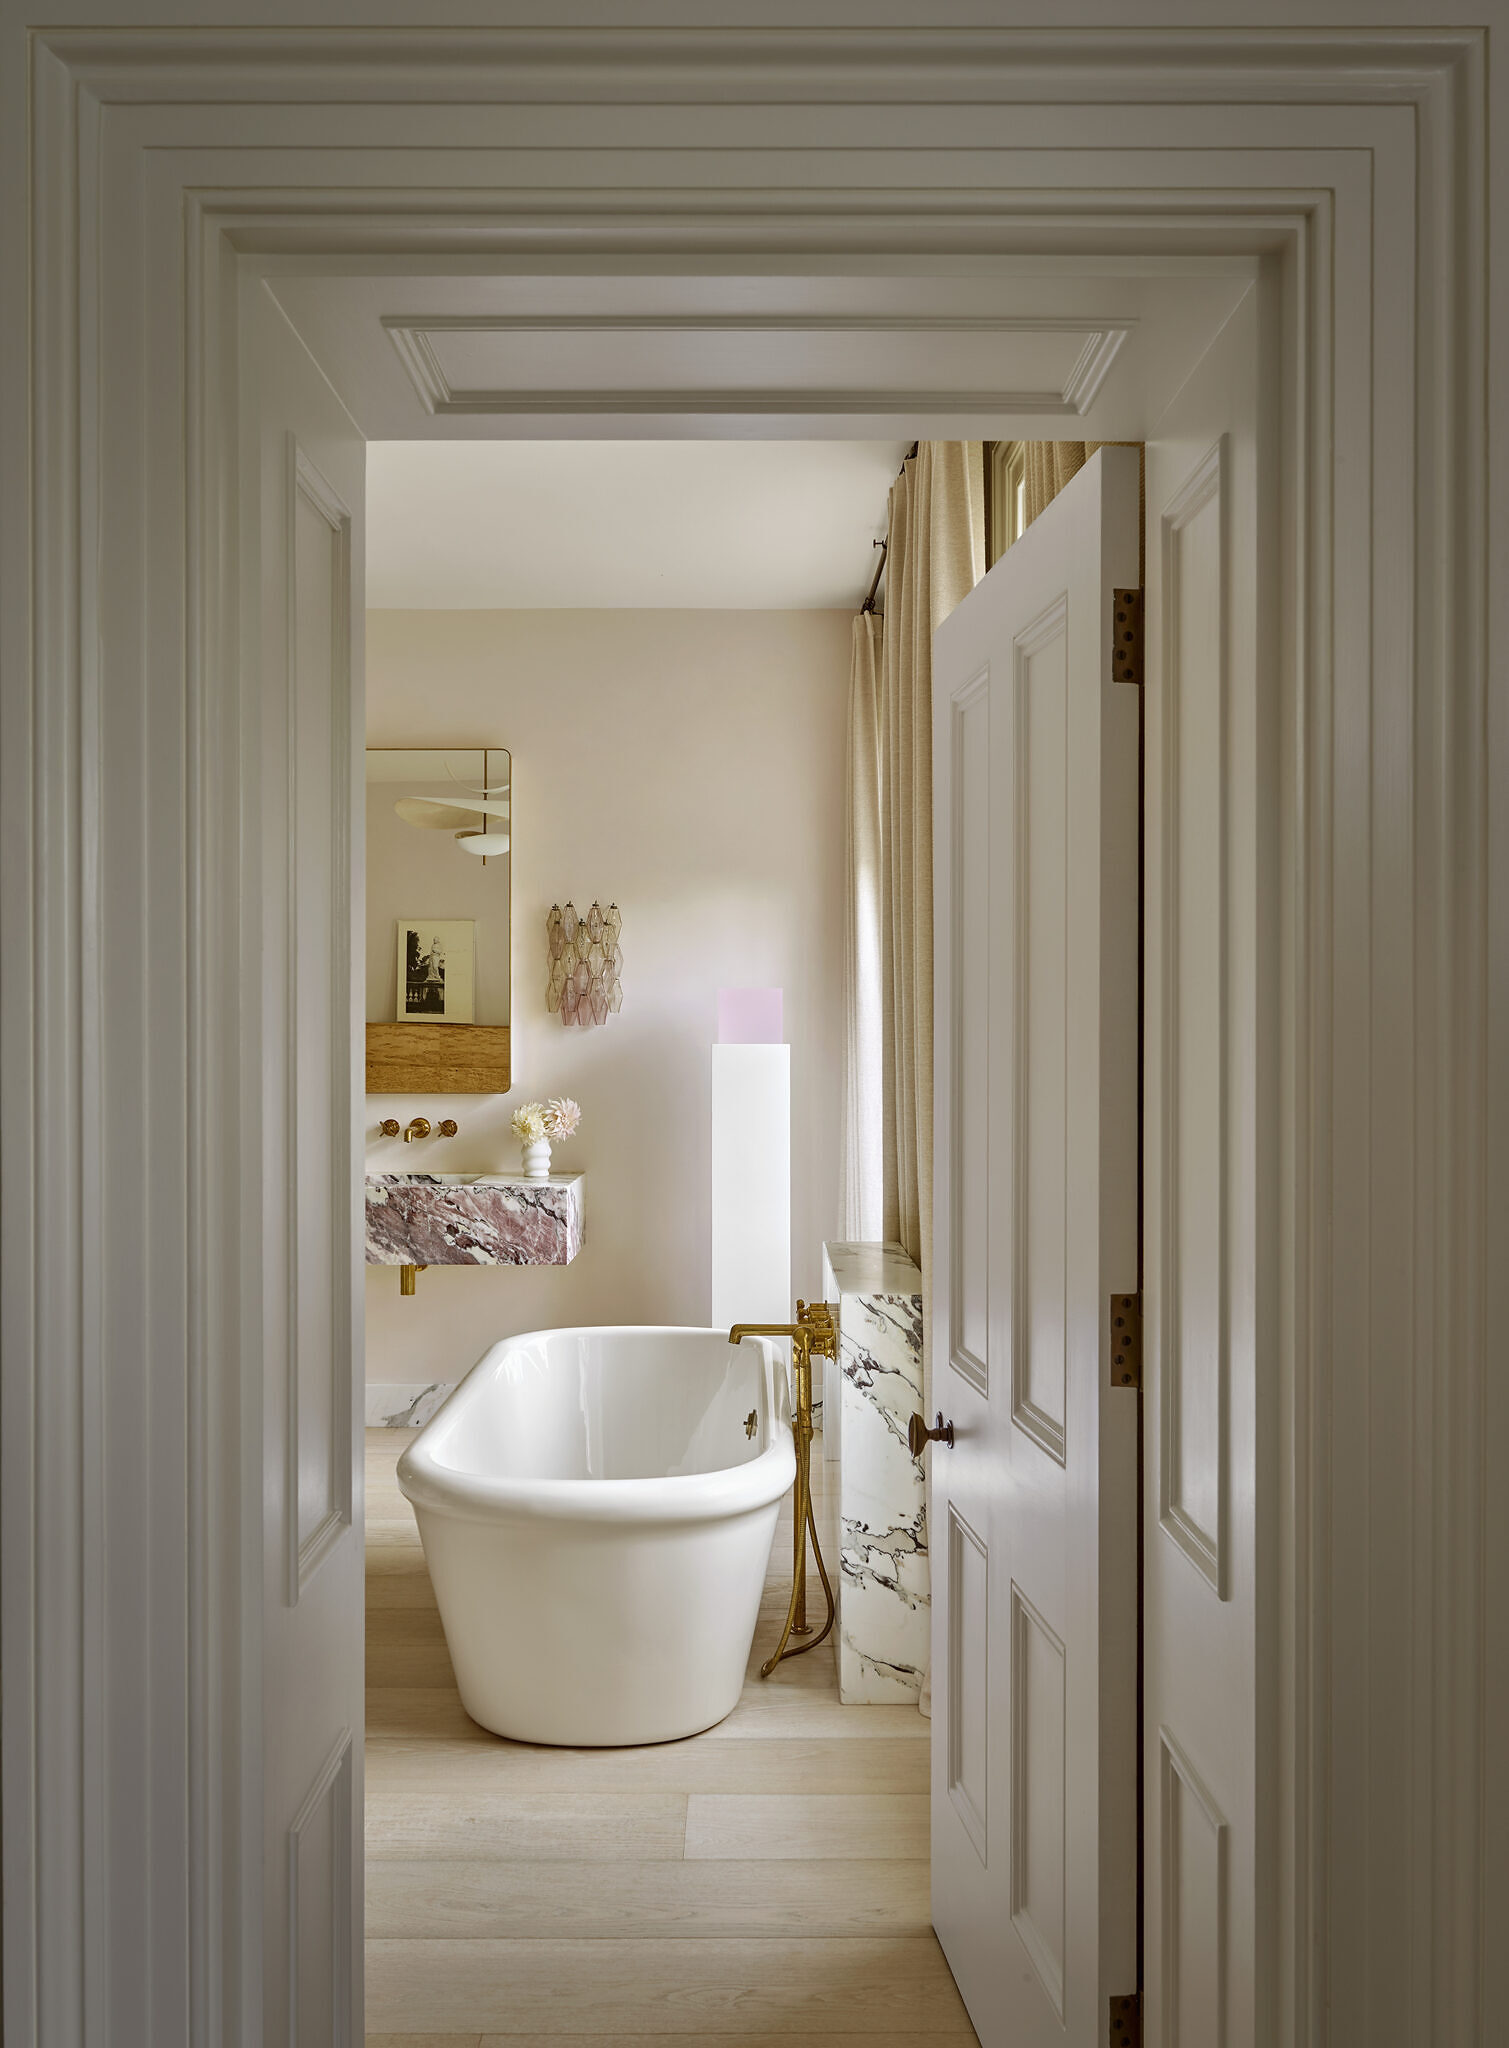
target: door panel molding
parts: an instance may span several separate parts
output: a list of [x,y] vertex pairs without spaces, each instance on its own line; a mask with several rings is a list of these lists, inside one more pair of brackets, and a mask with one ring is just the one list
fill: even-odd
[[[1053,1129],[1038,1129],[1043,1106],[1027,1087],[1033,1036],[1033,1002],[1043,978],[1034,969],[1034,931],[1062,932],[1068,864],[1067,691],[1068,594],[1060,591],[1013,643],[1011,705],[1015,736],[1009,843],[1012,854],[1012,1071],[1010,1165],[1012,1245],[1010,1381],[1012,1422],[1060,1466],[1067,1460],[1067,1406],[1063,1347],[1034,1343],[1034,1312],[1041,1290],[1033,1283],[1038,1247],[1032,1236],[1034,1165],[1040,1159],[1064,1173],[1068,1108],[1062,1077]],[[1056,719],[1055,790],[1064,814],[1057,841],[1056,902],[1041,902],[1042,882],[1033,857],[1032,818],[1046,786],[1033,747],[1035,724]],[[1058,1233],[1055,1319],[1060,1332],[1066,1327],[1068,1272],[1063,1232]],[[1062,1063],[1065,1043],[1064,964],[1060,958],[1056,1028],[1043,1035],[1055,1043]],[[1033,689],[1037,665],[1056,652],[1058,659],[1043,688]],[[1045,1385],[1036,1367],[1045,1350],[1053,1379]],[[1052,1209],[1062,1222],[1065,1207],[1061,1197]],[[1034,694],[1043,699],[1037,721],[1032,708]]]
[[[952,1131],[952,1245],[950,1362],[966,1381],[988,1398],[990,1304],[983,1284],[977,1302],[966,1293],[967,1250],[983,1248],[990,1226],[987,1135],[991,1113],[988,1056],[992,1019],[987,950],[981,940],[990,915],[990,818],[987,774],[990,756],[989,668],[974,676],[951,700],[950,726],[954,787],[960,791],[950,844],[952,925],[949,952],[955,997],[955,1029],[947,1103]],[[977,1263],[983,1279],[984,1258]]]
[[[1205,454],[1162,512],[1158,555],[1164,627],[1163,704],[1162,912],[1164,933],[1161,1045],[1163,1109],[1155,1139],[1162,1151],[1160,1390],[1159,1514],[1161,1527],[1221,1598],[1226,1597],[1226,1526],[1229,1509],[1228,1409],[1230,1364],[1227,1197],[1229,1106],[1227,983],[1228,862],[1225,847],[1227,710],[1227,537],[1222,495],[1224,436]],[[1190,802],[1217,808],[1220,822],[1199,841],[1200,856],[1187,863],[1181,858],[1183,814]],[[1186,1275],[1193,1286],[1204,1276],[1208,1291],[1198,1342],[1187,1344]],[[1182,1016],[1188,985],[1204,977],[1207,1015],[1186,1032]],[[1187,1153],[1200,1153],[1198,1185],[1188,1187]],[[1205,914],[1199,929],[1189,932],[1192,894]],[[1203,541],[1204,555],[1187,568],[1186,555]],[[1197,1063],[1205,1093],[1191,1100]],[[1186,1232],[1197,1239],[1186,1256]]]
[[987,1545],[951,1501],[948,1505],[947,1569],[954,1594],[949,1615],[947,1783],[950,1797],[983,1867],[989,1863],[988,1783],[990,1723],[987,1684],[991,1650],[989,1620],[989,1554]]
[[352,1930],[355,1920],[352,1842],[353,1737],[346,1729],[334,1746],[288,1829],[285,1877],[288,1954],[288,2048],[354,2048],[350,1997]]
[[1068,1811],[1065,1644],[1013,1580],[1011,1588],[1010,1686],[1012,1779],[1010,1904],[1012,1921],[1057,2019],[1063,2023],[1068,1919],[1066,1889]]
[[[1485,1378],[1485,1329],[1509,1325],[1509,1273],[1489,1257],[1484,1188],[1504,1217],[1509,1134],[1487,1061],[1505,1037],[1502,980],[1489,981],[1489,816],[1509,802],[1509,764],[1487,727],[1486,479],[1509,476],[1503,421],[1486,417],[1486,50],[1477,31],[1266,31],[1173,31],[1141,0],[1116,31],[881,30],[865,44],[866,104],[854,104],[849,33],[427,31],[425,37],[348,30],[335,0],[312,0],[300,31],[67,29],[44,0],[0,18],[6,178],[0,637],[6,837],[0,946],[8,1189],[2,1232],[6,2038],[103,2033],[250,2043],[261,2021],[239,2001],[262,1936],[237,1799],[257,1796],[239,1747],[258,1723],[246,1559],[260,1540],[257,1262],[263,1249],[244,1016],[257,952],[237,913],[244,761],[253,711],[233,625],[236,364],[224,308],[236,252],[505,253],[585,265],[646,256],[711,266],[745,250],[822,262],[931,247],[970,259],[1105,246],[1269,251],[1279,272],[1277,431],[1289,499],[1269,544],[1274,700],[1263,756],[1273,867],[1261,880],[1262,1212],[1253,1228],[1263,1312],[1262,1498],[1288,1532],[1265,1565],[1262,1781],[1275,1818],[1259,1850],[1259,2034],[1319,2040],[1331,2009],[1384,2042],[1474,2041],[1509,2003],[1509,1957],[1479,1939],[1506,1916],[1509,1779],[1483,1738],[1504,1678],[1509,1504],[1485,1498],[1486,1463],[1509,1464],[1509,1425]],[[813,152],[807,176],[772,191],[767,156],[718,143],[757,103],[767,138]],[[623,148],[563,189],[552,149],[609,121]],[[99,1425],[107,1411],[160,1452],[147,1482]],[[144,1003],[135,965],[163,944],[183,971]],[[314,157],[339,102],[341,184]],[[1382,1814],[1406,1853],[1368,1856],[1369,1822]],[[104,1784],[141,1786],[150,1805],[128,1811],[100,1797]],[[487,124],[507,105],[516,147],[498,152]],[[135,729],[155,736],[151,761],[112,748]],[[405,186],[429,187],[424,218],[391,202]],[[1369,1405],[1400,1420],[1379,1435],[1352,1426]],[[1397,1822],[1384,1803],[1408,1782],[1418,1793]],[[1395,1957],[1384,1997],[1366,1963]],[[1376,1561],[1348,1532],[1380,1531]]]
[[[350,949],[329,929],[312,876],[327,880],[330,903],[350,903],[351,784],[353,759],[350,623],[352,513],[292,433],[288,435],[286,680],[288,860],[284,1039],[292,1104],[286,1140],[287,1390],[285,1415],[288,1603],[297,1606],[301,1592],[352,1519],[354,1362],[350,1273],[353,1260],[349,1174],[353,1135],[350,1110]],[[328,753],[323,773],[312,773],[301,716],[314,714]],[[301,547],[301,514],[316,521],[324,563],[306,563]],[[311,604],[329,621],[317,647],[305,645],[300,613]],[[327,1009],[326,1028],[311,1044],[300,1028],[315,994]],[[321,1037],[328,1069],[305,1078],[304,1062],[319,1053]],[[306,1101],[329,1104],[328,1122],[305,1112]],[[311,591],[307,571],[313,568],[322,582]]]
[[1158,1823],[1161,1836],[1162,1949],[1161,1962],[1162,2020],[1159,2038],[1171,2048],[1227,2048],[1225,1965],[1228,1910],[1227,1867],[1229,1828],[1210,1792],[1172,1734],[1163,1726],[1159,1731]]

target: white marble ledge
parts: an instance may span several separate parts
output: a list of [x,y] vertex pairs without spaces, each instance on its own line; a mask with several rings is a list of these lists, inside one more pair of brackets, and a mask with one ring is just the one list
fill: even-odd
[[886,1295],[921,1296],[921,1271],[898,1242],[828,1242],[824,1248],[835,1289],[841,1295]]
[[381,1265],[477,1265],[570,1264],[584,1243],[584,1175],[554,1175],[542,1180],[513,1175],[400,1174],[368,1172],[365,1185],[366,1262]]

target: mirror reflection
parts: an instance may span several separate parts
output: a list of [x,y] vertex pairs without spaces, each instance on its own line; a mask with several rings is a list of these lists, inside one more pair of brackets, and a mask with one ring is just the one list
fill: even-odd
[[416,1022],[505,1025],[510,1021],[511,755],[505,748],[368,748],[366,758],[366,1018],[369,1023]]

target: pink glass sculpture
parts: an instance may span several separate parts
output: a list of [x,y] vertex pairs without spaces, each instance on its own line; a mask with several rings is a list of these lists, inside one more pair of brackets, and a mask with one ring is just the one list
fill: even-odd
[[758,1044],[783,1042],[783,991],[778,988],[725,988],[718,991],[718,1039],[720,1043]]

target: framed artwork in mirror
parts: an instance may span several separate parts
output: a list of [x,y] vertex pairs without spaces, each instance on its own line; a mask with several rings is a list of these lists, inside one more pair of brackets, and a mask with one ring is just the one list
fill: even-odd
[[400,918],[397,926],[398,956],[396,974],[398,985],[398,1018],[467,1024],[474,1022],[475,951],[474,924],[472,920]]

